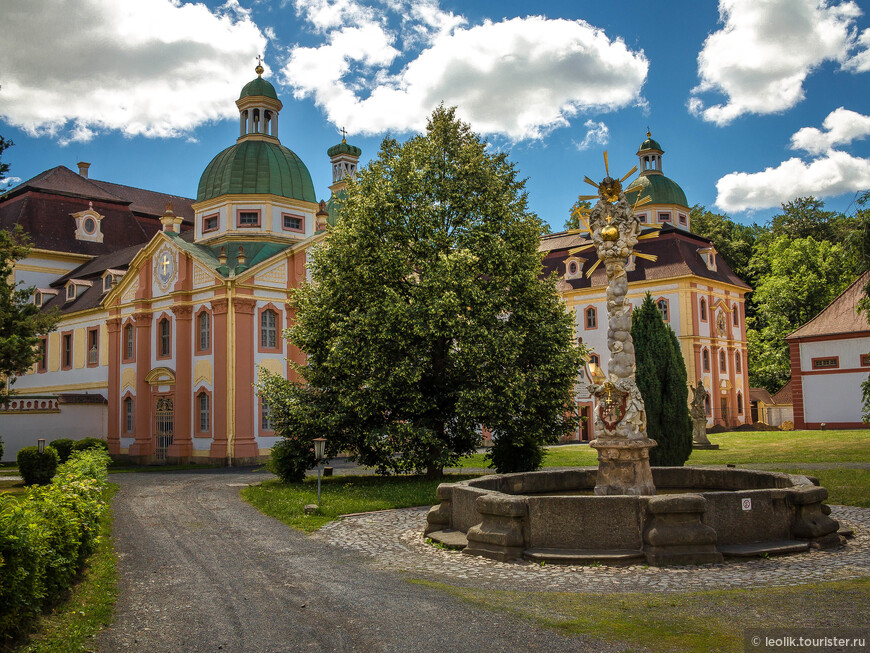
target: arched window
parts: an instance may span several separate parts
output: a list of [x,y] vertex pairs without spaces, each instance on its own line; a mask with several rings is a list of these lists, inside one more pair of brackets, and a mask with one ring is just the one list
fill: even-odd
[[656,304],[657,307],[662,316],[663,321],[668,322],[669,320],[669,305],[668,300],[662,298],[657,301]]
[[203,311],[198,314],[197,319],[198,347],[198,351],[206,351],[210,349],[210,315],[207,311]]
[[705,397],[705,411],[708,416],[711,415],[711,400],[709,394]]
[[737,373],[741,373],[741,357],[740,352],[735,352],[735,372]]
[[272,431],[271,416],[271,409],[268,403],[264,401],[261,401],[261,431]]
[[164,317],[158,321],[158,336],[159,340],[158,347],[158,355],[162,357],[169,357],[171,354],[171,327],[169,319]]
[[133,324],[127,323],[124,328],[124,359],[130,361],[134,359],[135,352],[134,329]]
[[743,399],[742,395],[739,391],[737,394],[737,413],[742,415],[743,413]]
[[198,396],[199,424],[199,432],[208,432],[210,429],[210,400],[209,395],[205,392],[200,392]]
[[727,370],[726,355],[724,350],[719,350],[719,360],[720,372],[725,373]]
[[588,307],[585,311],[585,329],[593,329],[597,328],[597,309],[594,307]]
[[596,354],[591,354],[590,357],[589,362],[599,367],[600,367],[600,359],[598,355]]
[[127,396],[123,402],[124,406],[125,424],[125,431],[132,434],[134,426],[134,406],[132,397]]
[[261,313],[261,347],[271,349],[277,348],[277,314],[272,309],[267,309]]
[[704,372],[710,372],[710,361],[709,350],[705,348],[704,350],[703,348],[701,353],[702,359],[702,368]]
[[700,321],[707,321],[707,304],[705,299],[701,297],[700,304]]
[[735,327],[739,326],[739,309],[738,305],[735,304],[733,307],[732,314],[732,322]]

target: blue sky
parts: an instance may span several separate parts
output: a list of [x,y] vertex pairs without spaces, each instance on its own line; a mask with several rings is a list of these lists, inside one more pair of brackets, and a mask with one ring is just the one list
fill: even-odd
[[441,101],[452,106],[499,150],[506,149],[527,181],[531,209],[559,230],[578,194],[588,194],[582,176],[602,177],[605,148],[614,173],[623,174],[636,163],[635,153],[648,128],[665,149],[664,172],[682,186],[689,200],[746,222],[765,222],[784,201],[809,193],[823,198],[830,209],[852,211],[856,191],[870,188],[870,18],[864,2],[804,0],[622,1],[463,2],[444,0],[232,0],[222,3],[191,4],[175,0],[31,0],[4,7],[4,38],[0,46],[0,133],[16,143],[3,157],[11,166],[10,181],[25,180],[50,167],[88,161],[94,178],[193,197],[202,171],[213,156],[234,142],[239,132],[235,100],[242,85],[254,77],[255,55],[264,54],[267,74],[284,102],[279,136],[309,167],[318,195],[327,199],[331,173],[326,151],[348,129],[348,141],[363,148],[362,164],[372,158],[386,133],[402,139],[423,128],[427,114]]

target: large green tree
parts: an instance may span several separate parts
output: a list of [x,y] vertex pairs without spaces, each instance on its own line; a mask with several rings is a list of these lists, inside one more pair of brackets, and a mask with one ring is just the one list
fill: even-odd
[[743,280],[751,285],[752,277],[749,266],[757,238],[762,229],[756,225],[747,226],[736,222],[727,216],[709,211],[702,205],[695,205],[690,211],[691,229],[694,233],[711,239],[717,251],[725,260],[733,271]]
[[37,348],[40,336],[47,334],[55,325],[58,318],[56,312],[44,313],[30,301],[33,289],[17,286],[13,283],[15,262],[26,257],[30,250],[29,241],[19,225],[13,231],[0,230],[0,381],[0,402],[6,401],[9,394],[8,385],[14,384],[14,376],[23,374],[37,361],[41,353]]
[[657,441],[657,446],[650,450],[650,464],[654,466],[682,466],[689,457],[692,450],[692,429],[688,403],[688,390],[687,373],[678,340],[672,329],[664,323],[662,316],[651,295],[647,293],[640,307],[633,312],[631,333],[636,353],[636,382],[643,398],[646,412],[648,436]]
[[790,374],[789,354],[785,336],[814,317],[854,280],[857,263],[851,249],[842,244],[816,240],[812,237],[793,239],[787,235],[781,235],[767,243],[763,251],[765,272],[759,279],[755,291],[756,315],[747,321],[747,335],[750,366],[750,384],[754,387],[763,387],[775,393],[788,381]]
[[542,462],[543,446],[576,426],[572,391],[584,352],[574,344],[573,320],[556,293],[554,279],[541,279],[538,246],[541,221],[529,211],[523,182],[505,153],[490,154],[485,143],[456,117],[453,109],[440,108],[429,119],[426,132],[401,144],[390,138],[384,139],[377,157],[348,184],[339,223],[308,261],[312,282],[295,292],[296,323],[289,331],[290,343],[307,353],[307,363],[299,368],[300,384],[271,379],[261,389],[290,445],[304,453],[311,436],[327,435],[330,451],[347,450],[359,462],[384,472],[425,471],[433,477],[481,444],[482,425],[494,433],[492,460],[499,471],[534,469]]

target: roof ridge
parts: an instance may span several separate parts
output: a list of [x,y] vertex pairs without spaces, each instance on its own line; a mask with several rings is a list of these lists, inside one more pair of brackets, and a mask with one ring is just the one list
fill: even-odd
[[[862,273],[848,286],[840,293],[826,306],[815,316],[802,325],[785,336],[785,339],[791,338],[800,331],[807,327],[827,313],[831,308],[837,304],[844,295],[852,290],[854,286],[866,278],[870,275],[870,268]],[[870,323],[867,323],[867,330],[870,330]],[[856,312],[857,314],[857,305]]]

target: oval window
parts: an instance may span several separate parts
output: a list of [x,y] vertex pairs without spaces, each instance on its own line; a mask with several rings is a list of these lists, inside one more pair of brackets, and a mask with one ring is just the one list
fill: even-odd
[[569,273],[573,275],[577,273],[577,268],[578,270],[577,263],[572,261],[569,265]]
[[89,234],[93,234],[96,228],[96,221],[92,218],[89,217],[85,219],[83,227],[85,232]]

